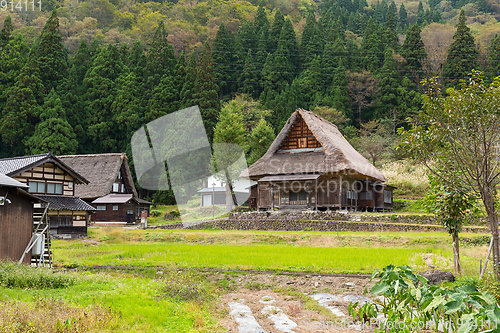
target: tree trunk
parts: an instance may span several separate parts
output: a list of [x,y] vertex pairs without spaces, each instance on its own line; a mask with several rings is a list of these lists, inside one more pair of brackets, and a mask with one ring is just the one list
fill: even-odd
[[225,188],[226,207],[226,213],[229,212],[231,212],[233,208],[233,201],[231,192],[231,188],[229,184],[230,183],[226,183]]
[[493,254],[493,258],[492,262],[494,267],[495,272],[497,276],[497,280],[500,280],[500,259],[499,240],[499,236],[498,215],[495,208],[495,200],[494,191],[488,188],[483,194],[483,201],[486,211],[490,225],[490,228],[493,240],[493,246],[492,250]]
[[454,232],[452,235],[453,243],[454,263],[454,270],[455,274],[461,274],[462,270],[460,261],[459,246],[459,238],[458,234],[454,234]]

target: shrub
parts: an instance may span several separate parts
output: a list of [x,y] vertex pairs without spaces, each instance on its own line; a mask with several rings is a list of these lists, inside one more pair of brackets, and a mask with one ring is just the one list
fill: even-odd
[[64,273],[54,273],[51,269],[40,267],[36,268],[23,264],[19,264],[7,261],[0,261],[0,285],[7,288],[31,288],[36,289],[59,288],[64,288],[75,284],[77,279],[74,274]]
[[216,291],[209,283],[200,276],[190,271],[169,271],[164,273],[163,277],[161,278],[162,282],[159,292],[162,297],[166,297],[176,301],[193,301],[201,303],[215,299]]
[[150,213],[151,216],[154,217],[159,217],[161,214],[162,213],[158,210],[151,210]]

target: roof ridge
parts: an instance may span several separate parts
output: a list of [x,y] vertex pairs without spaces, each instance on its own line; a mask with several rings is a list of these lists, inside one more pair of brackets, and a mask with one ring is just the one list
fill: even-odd
[[50,152],[48,153],[39,154],[33,155],[29,155],[13,157],[5,158],[0,159],[0,161],[12,160],[16,159],[31,158],[41,156],[50,156],[51,153]]
[[122,153],[124,152],[120,153],[109,153],[91,154],[84,154],[66,155],[62,155],[58,156],[59,158],[62,157],[91,157],[107,155],[110,156],[118,155],[121,156],[125,155],[126,157],[126,153]]

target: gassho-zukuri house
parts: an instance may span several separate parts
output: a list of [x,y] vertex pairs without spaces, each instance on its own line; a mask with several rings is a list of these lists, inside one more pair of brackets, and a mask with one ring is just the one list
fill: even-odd
[[249,204],[251,208],[262,210],[277,209],[310,209],[325,210],[330,209],[367,210],[371,211],[384,210],[391,210],[393,206],[393,187],[385,184],[386,179],[384,175],[350,145],[335,125],[309,111],[298,109],[291,116],[264,156],[242,173],[258,183],[251,187]]

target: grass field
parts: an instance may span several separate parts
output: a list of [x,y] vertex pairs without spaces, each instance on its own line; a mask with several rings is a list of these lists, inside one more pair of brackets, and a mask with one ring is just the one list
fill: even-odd
[[[53,242],[55,265],[64,266],[131,266],[146,267],[150,266],[192,268],[295,271],[341,273],[369,273],[375,269],[391,264],[408,264],[419,270],[426,269],[427,265],[447,269],[451,262],[450,237],[444,233],[345,233],[295,232],[241,231],[229,231],[211,230],[207,231],[135,230],[126,230],[119,228],[105,228],[90,230],[91,240],[77,241],[66,241],[58,240]],[[467,241],[481,245],[488,242],[487,236],[480,234],[463,234]],[[464,247],[464,261],[468,256]],[[474,249],[478,256],[483,251]]]

